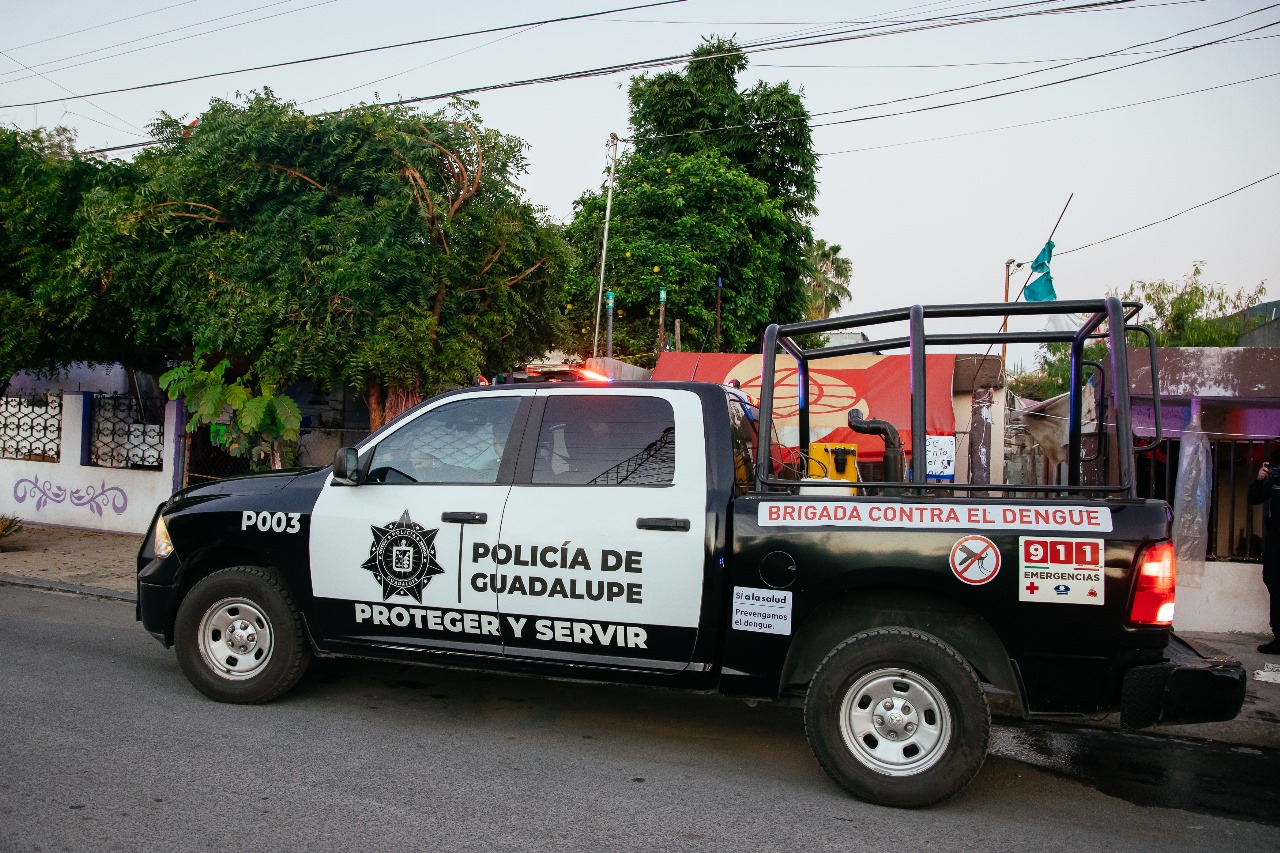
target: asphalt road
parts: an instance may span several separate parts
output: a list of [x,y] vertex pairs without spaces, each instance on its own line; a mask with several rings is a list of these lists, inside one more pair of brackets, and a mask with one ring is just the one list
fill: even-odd
[[827,779],[809,753],[797,711],[674,692],[576,684],[350,661],[321,662],[294,693],[263,708],[222,705],[205,699],[186,683],[173,657],[136,624],[129,604],[0,586],[0,849],[5,850],[456,850],[932,850],[1274,851],[1280,817],[1280,752],[1030,725],[998,728],[994,752],[970,789],[942,806],[910,813],[851,800]]

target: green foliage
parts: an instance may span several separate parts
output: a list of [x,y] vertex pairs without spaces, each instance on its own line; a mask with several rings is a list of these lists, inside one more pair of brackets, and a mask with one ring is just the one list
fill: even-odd
[[17,533],[23,531],[23,524],[20,518],[15,515],[0,514],[0,540]]
[[224,358],[209,371],[204,368],[206,354],[198,351],[191,361],[178,366],[160,376],[159,385],[174,399],[183,398],[191,415],[186,427],[189,433],[202,425],[215,422],[225,417],[228,423],[225,447],[232,455],[248,457],[255,469],[289,467],[296,456],[296,444],[301,422],[301,413],[295,401],[286,395],[274,392],[274,383],[262,381],[258,392],[249,386],[246,375],[228,381],[226,374],[231,362]]
[[[1266,292],[1262,283],[1250,290],[1231,293],[1223,285],[1202,282],[1203,262],[1196,262],[1191,273],[1179,280],[1133,281],[1122,294],[1111,292],[1125,301],[1141,302],[1144,306],[1136,321],[1151,326],[1159,347],[1228,347],[1237,345],[1241,334],[1258,324],[1248,318],[1248,309],[1259,304]],[[1041,400],[1066,393],[1070,386],[1070,352],[1068,343],[1042,345],[1037,355],[1037,370],[1010,375],[1008,382],[1010,389],[1020,396]],[[1106,363],[1108,348],[1105,343],[1086,344],[1084,359]],[[1130,334],[1129,346],[1146,346],[1146,337]]]
[[[368,106],[340,114],[308,115],[266,91],[239,103],[214,100],[194,130],[165,114],[151,126],[162,144],[136,157],[137,183],[96,188],[86,196],[71,256],[80,276],[64,291],[67,302],[87,305],[107,277],[116,302],[130,307],[123,327],[138,341],[159,345],[191,369],[190,377],[170,376],[172,389],[199,377],[206,406],[195,411],[205,423],[219,398],[211,384],[240,385],[252,396],[234,407],[247,432],[288,433],[294,417],[272,390],[297,380],[363,389],[376,426],[405,405],[450,386],[540,355],[549,348],[561,322],[558,305],[567,251],[557,229],[523,198],[515,181],[525,168],[524,142],[483,127],[470,102],[456,102],[444,111],[424,116],[403,108]],[[202,369],[197,351],[228,361],[224,371]]]
[[1241,334],[1257,324],[1248,319],[1248,309],[1260,303],[1266,292],[1264,284],[1233,294],[1221,285],[1204,283],[1201,279],[1204,261],[1194,263],[1192,273],[1173,283],[1163,279],[1149,282],[1134,281],[1120,297],[1125,300],[1143,302],[1144,310],[1137,318],[1140,323],[1151,326],[1156,335],[1157,346],[1167,347],[1229,347],[1237,345]]
[[842,247],[837,244],[828,244],[825,240],[817,239],[811,243],[806,254],[806,281],[810,297],[805,319],[825,319],[840,310],[842,303],[852,297],[849,286],[852,275],[852,262],[841,255]]
[[[610,233],[606,283],[615,291],[614,353],[621,355],[651,354],[656,350],[659,289],[667,287],[667,324],[680,317],[685,347],[696,349],[739,351],[754,344],[775,311],[786,219],[778,200],[769,198],[768,188],[713,150],[689,156],[671,154],[655,158],[636,155],[620,160]],[[592,351],[598,270],[605,201],[599,193],[588,193],[577,202],[575,219],[565,233],[581,259],[569,281],[566,309],[569,318],[568,345],[579,352]],[[715,341],[716,276],[723,277],[721,341]]]
[[659,157],[674,153],[688,156],[704,151],[717,151],[769,187],[771,196],[781,200],[786,214],[804,218],[815,213],[817,156],[814,152],[807,111],[799,93],[792,91],[788,82],[772,85],[761,82],[742,92],[736,88],[736,77],[749,66],[748,60],[733,40],[710,38],[692,52],[692,60],[684,70],[634,77],[628,90],[637,154],[643,157]]
[[119,315],[102,295],[107,283],[100,280],[85,288],[86,300],[80,304],[62,298],[68,281],[81,278],[69,257],[78,229],[77,213],[86,195],[99,185],[106,186],[129,182],[133,174],[127,165],[86,159],[75,152],[70,132],[64,129],[25,131],[0,128],[0,329],[0,384],[16,370],[52,371],[72,361],[119,362],[135,367],[144,359],[120,332]]
[[[740,351],[755,346],[767,323],[803,320],[811,303],[805,251],[812,238],[807,220],[815,211],[817,161],[803,101],[786,83],[737,89],[737,78],[749,63],[734,42],[717,38],[704,41],[685,70],[634,77],[628,91],[636,150],[618,164],[605,284],[617,293],[619,314],[615,319],[614,352],[637,363],[651,362],[656,349],[659,285],[668,286],[667,323],[680,318],[686,347]],[[603,193],[589,193],[581,198],[567,236],[579,255],[570,277],[568,345],[580,352],[591,352],[604,210]],[[715,277],[724,279],[721,341],[715,341]]]

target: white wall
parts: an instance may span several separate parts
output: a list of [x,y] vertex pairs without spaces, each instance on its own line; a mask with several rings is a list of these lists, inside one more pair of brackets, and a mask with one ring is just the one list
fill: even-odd
[[177,401],[167,402],[164,415],[163,471],[107,468],[81,465],[87,395],[67,392],[63,395],[61,445],[58,463],[0,459],[0,514],[15,515],[28,521],[116,532],[145,533],[157,505],[168,498],[180,484],[177,477],[179,440],[182,424]]
[[1262,581],[1262,566],[1256,563],[1204,562],[1202,572],[1199,566],[1178,566],[1177,599],[1174,628],[1181,631],[1232,632],[1270,634],[1267,590]]

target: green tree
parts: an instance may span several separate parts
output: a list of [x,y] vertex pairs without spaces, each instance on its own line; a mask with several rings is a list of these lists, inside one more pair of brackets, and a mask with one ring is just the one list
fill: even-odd
[[852,275],[852,262],[842,255],[842,247],[837,244],[828,244],[824,239],[817,239],[811,243],[806,254],[806,280],[809,292],[809,304],[805,319],[825,319],[840,310],[842,303],[852,297],[849,286]]
[[71,362],[120,362],[133,367],[146,359],[121,332],[119,313],[95,292],[87,304],[69,303],[59,299],[66,281],[77,273],[69,264],[69,253],[78,232],[77,212],[85,196],[97,186],[126,184],[134,177],[127,164],[86,159],[75,152],[72,134],[63,128],[29,131],[0,128],[0,329],[0,386],[17,370],[52,371]]
[[[170,391],[204,389],[196,396],[232,404],[238,426],[259,438],[240,442],[246,451],[289,436],[292,418],[271,402],[290,381],[309,380],[331,387],[350,385],[363,391],[374,428],[428,395],[544,353],[558,330],[565,247],[557,229],[523,198],[515,182],[526,166],[523,141],[483,127],[472,103],[460,101],[437,113],[422,116],[404,108],[366,106],[339,114],[308,115],[266,91],[238,103],[214,100],[195,129],[164,115],[151,128],[162,144],[137,156],[141,184],[96,190],[86,198],[83,224],[73,249],[81,281],[68,300],[83,300],[103,284],[133,309],[130,327],[139,340],[164,342],[184,370],[169,376]],[[207,421],[211,413],[197,404],[194,421]],[[236,383],[247,393],[226,393]]]
[[[660,287],[666,287],[668,324],[679,317],[686,347],[738,351],[754,344],[772,315],[784,243],[785,215],[778,200],[769,198],[768,188],[713,150],[687,156],[671,154],[656,158],[633,155],[619,161],[608,252],[607,279],[617,298],[613,342],[615,355],[630,356],[634,362],[651,366],[658,339],[657,320]],[[570,320],[567,344],[580,353],[592,350],[598,284],[593,270],[598,269],[605,200],[599,193],[588,193],[577,202],[575,216],[565,235],[580,251],[580,262],[569,282],[566,310]],[[715,340],[717,275],[723,279],[720,341]],[[602,352],[605,321],[601,322]]]
[[[1249,318],[1248,310],[1260,303],[1266,292],[1264,284],[1234,293],[1222,285],[1202,281],[1205,262],[1194,262],[1192,272],[1178,280],[1133,281],[1122,293],[1114,290],[1109,294],[1127,301],[1141,302],[1144,306],[1135,321],[1153,328],[1157,347],[1229,347],[1237,345],[1241,335],[1260,322]],[[1037,353],[1037,369],[1010,376],[1009,386],[1017,395],[1042,400],[1067,392],[1070,386],[1070,353],[1068,344],[1043,344]],[[1101,343],[1085,345],[1085,359],[1105,362],[1107,346]],[[1145,338],[1133,335],[1130,346],[1146,346]]]
[[[668,304],[668,314],[681,319],[688,345],[737,351],[754,346],[767,323],[801,321],[811,307],[805,252],[812,240],[808,221],[815,211],[817,158],[802,97],[786,83],[738,89],[737,78],[749,63],[734,41],[711,38],[698,45],[684,70],[634,77],[628,91],[635,149],[618,170],[606,282],[625,300],[622,335],[615,326],[615,352],[639,360],[651,360],[656,343],[657,279],[644,281],[627,272],[625,253],[616,252],[615,235],[621,232],[638,245],[633,260],[663,255],[684,261],[649,264],[668,270],[669,300],[676,288],[682,293],[679,304]],[[581,198],[569,238],[580,256],[572,277],[571,302],[580,307],[587,281],[598,271],[603,218],[599,194],[591,193]],[[726,203],[699,197],[695,173],[713,184],[741,187],[744,193]],[[715,277],[724,280],[721,342],[714,341]],[[679,175],[668,184],[687,179],[688,198],[662,184],[664,174]],[[595,291],[591,289],[589,325],[576,313],[571,328],[594,325]],[[664,208],[637,193],[655,191],[672,206]],[[705,233],[717,235],[712,242],[695,242]],[[755,251],[744,245],[752,240],[762,243]],[[644,330],[632,335],[630,320]],[[754,264],[768,257],[768,269]],[[744,229],[732,236],[725,227]],[[579,351],[591,351],[578,340]]]

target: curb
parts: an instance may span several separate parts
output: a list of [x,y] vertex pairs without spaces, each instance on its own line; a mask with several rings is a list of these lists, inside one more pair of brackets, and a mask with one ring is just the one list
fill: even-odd
[[99,588],[76,585],[53,581],[41,581],[4,574],[0,574],[0,585],[16,586],[47,591],[55,591],[130,603],[136,603],[137,599],[135,594],[118,592]]

